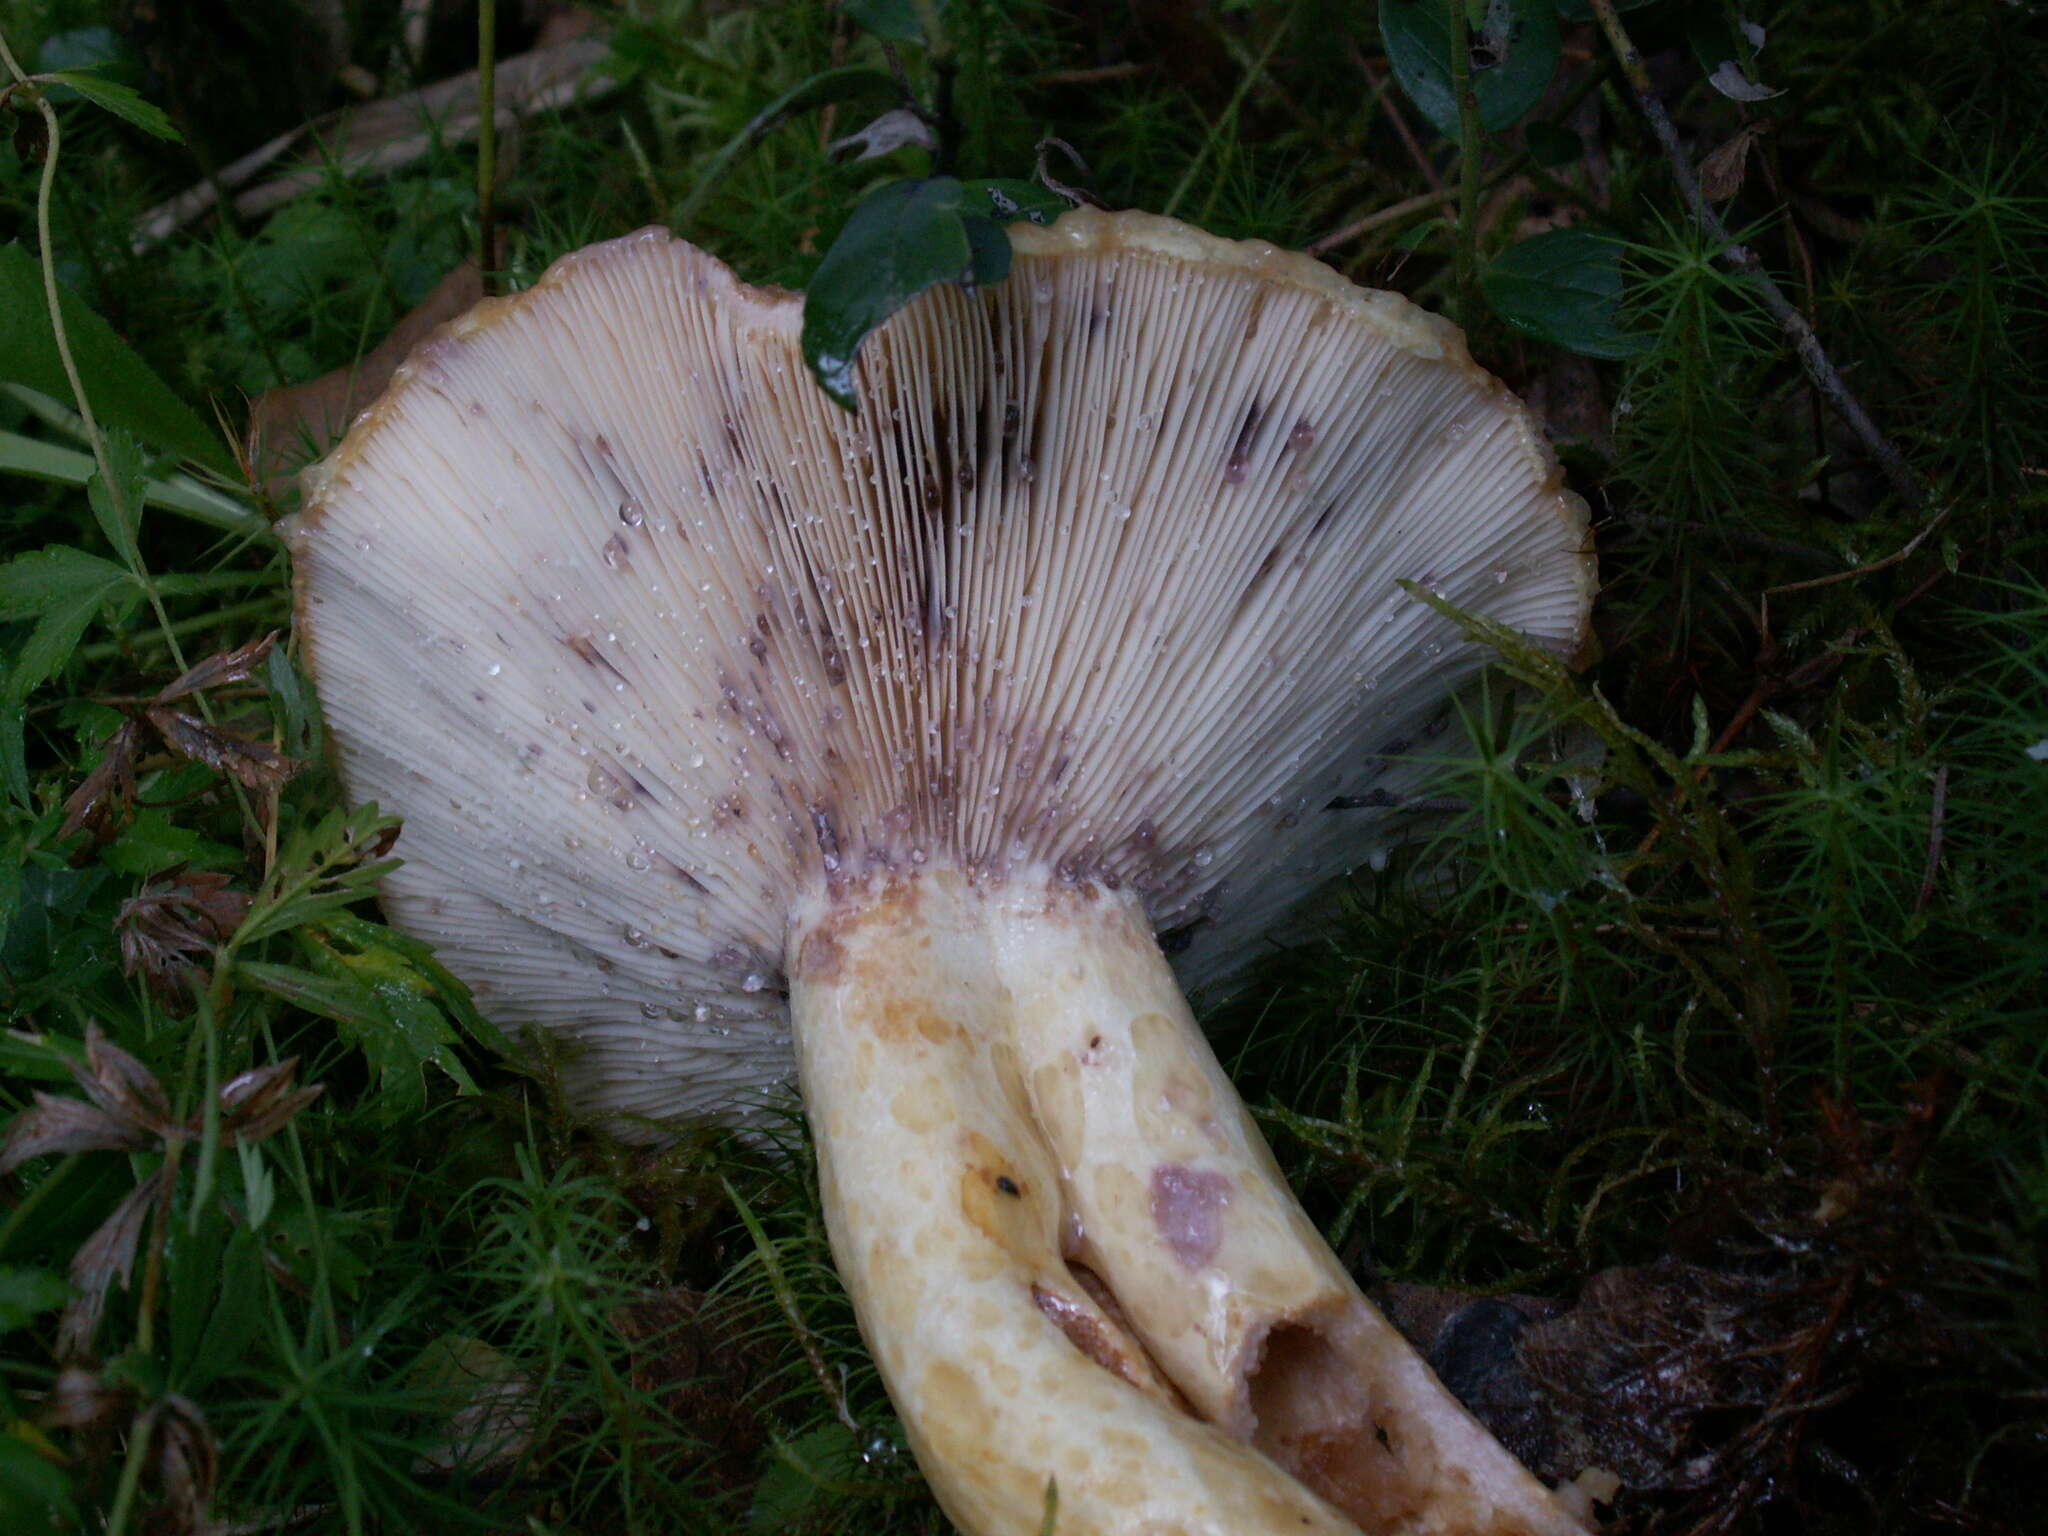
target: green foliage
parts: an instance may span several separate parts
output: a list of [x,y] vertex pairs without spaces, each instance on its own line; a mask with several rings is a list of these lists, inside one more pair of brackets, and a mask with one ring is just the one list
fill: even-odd
[[1749,283],[1717,264],[1715,241],[1689,221],[1662,224],[1657,239],[1630,247],[1632,278],[1628,299],[1631,325],[1651,341],[1624,376],[1615,413],[1614,469],[1644,501],[1673,517],[1711,525],[1765,499],[1771,465],[1756,452],[1756,420],[1766,406],[1770,370],[1783,356],[1784,344]]
[[[215,432],[148,367],[99,316],[60,284],[59,301],[75,361],[88,386],[95,414],[104,426],[129,429],[159,447],[228,472],[235,467]],[[0,376],[54,397],[68,398],[71,392],[49,321],[42,266],[19,245],[0,245]]]
[[1646,337],[1620,329],[1618,310],[1623,286],[1619,242],[1603,232],[1581,228],[1548,231],[1514,245],[1494,260],[1481,277],[1482,288],[1495,313],[1512,326],[1537,339],[1591,357],[1619,359],[1641,355],[1651,345]]
[[[1483,131],[1495,134],[1514,125],[1538,103],[1557,69],[1560,55],[1558,24],[1551,0],[1491,0],[1473,20],[1471,47],[1476,65],[1473,87],[1478,122]],[[1458,135],[1461,109],[1453,88],[1449,8],[1442,0],[1379,0],[1379,26],[1396,79],[1427,121],[1448,138]]]
[[181,137],[160,108],[149,102],[134,88],[86,70],[55,70],[48,75],[48,79],[75,92],[80,96],[158,139],[179,143]]

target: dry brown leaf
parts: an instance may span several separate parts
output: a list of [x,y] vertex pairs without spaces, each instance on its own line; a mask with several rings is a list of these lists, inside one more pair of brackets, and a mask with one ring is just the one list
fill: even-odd
[[118,1276],[125,1289],[131,1278],[135,1256],[146,1221],[167,1188],[167,1176],[172,1170],[167,1162],[137,1184],[96,1231],[77,1249],[70,1266],[70,1278],[78,1293],[62,1314],[57,1337],[58,1358],[73,1358],[88,1351],[114,1279]]
[[141,727],[133,720],[126,718],[105,743],[100,762],[62,804],[67,816],[59,831],[60,841],[87,826],[93,831],[96,843],[112,836],[116,815],[131,806],[135,798],[134,757]]
[[297,1057],[238,1074],[221,1088],[219,1098],[224,1133],[245,1142],[258,1142],[275,1133],[324,1091],[321,1084],[294,1090],[292,1085],[298,1063]]
[[83,1065],[72,1065],[72,1075],[95,1105],[139,1130],[156,1136],[166,1133],[173,1124],[168,1099],[157,1076],[134,1056],[116,1045],[96,1023],[87,1024]]
[[94,1105],[83,1101],[36,1091],[30,1107],[16,1116],[0,1153],[0,1175],[7,1174],[27,1160],[40,1156],[94,1150],[132,1150],[148,1145],[150,1136]]
[[231,935],[250,905],[248,895],[227,888],[228,875],[220,872],[184,872],[181,867],[146,885],[140,895],[123,902],[116,919],[125,975],[142,973],[153,994],[167,1007],[180,1006],[193,974],[195,957],[209,953],[218,943]]
[[196,1535],[212,1529],[209,1512],[218,1476],[218,1446],[202,1411],[189,1399],[172,1393],[159,1400],[149,1411],[155,1422],[151,1442],[155,1467],[173,1525],[171,1529]]
[[274,631],[257,639],[231,649],[217,652],[201,660],[156,695],[152,703],[164,705],[197,691],[247,679],[264,663],[277,638]]
[[109,1382],[97,1374],[77,1366],[68,1366],[59,1371],[46,1400],[45,1421],[56,1427],[76,1430],[90,1428],[111,1418],[126,1406],[132,1394],[128,1387]]
[[1744,180],[1749,152],[1763,132],[1760,124],[1751,123],[1743,126],[1734,136],[1707,155],[1700,163],[1699,176],[1702,195],[1709,202],[1725,202],[1739,194]]
[[235,734],[191,714],[165,707],[150,707],[145,713],[173,752],[227,773],[251,789],[267,789],[282,785],[304,765],[299,760],[291,758],[265,742]]

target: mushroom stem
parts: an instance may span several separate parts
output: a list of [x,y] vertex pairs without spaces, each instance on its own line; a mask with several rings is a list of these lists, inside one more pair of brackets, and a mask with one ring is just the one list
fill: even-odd
[[802,1087],[815,1130],[828,1232],[863,1329],[927,1477],[950,1517],[971,1536],[1038,1530],[1047,1480],[1058,1481],[1060,1536],[1249,1536],[1366,1532],[1577,1535],[1582,1528],[1455,1400],[1357,1290],[1299,1207],[1187,1009],[1136,900],[1017,876],[992,886],[941,869],[849,894],[817,895],[797,913],[790,936],[792,1009]]

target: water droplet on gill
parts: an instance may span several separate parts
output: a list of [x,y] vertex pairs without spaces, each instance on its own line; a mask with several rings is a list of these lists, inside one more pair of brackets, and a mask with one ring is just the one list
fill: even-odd
[[661,1010],[657,1005],[650,1003],[641,1003],[640,1012],[643,1017],[649,1020],[655,1020],[661,1017]]
[[766,979],[761,973],[749,971],[741,980],[741,989],[748,993],[755,993],[763,990],[766,985]]
[[651,863],[647,856],[636,849],[627,853],[624,857],[624,862],[628,868],[637,872],[644,872],[651,868]]
[[629,527],[641,527],[644,522],[644,510],[635,498],[629,497],[619,503],[617,514],[620,522]]
[[564,848],[572,853],[581,849],[584,841],[573,833],[564,835],[562,841]]
[[710,1017],[710,1010],[706,1004],[699,1002],[694,1007],[692,1011],[694,1020],[699,1023],[706,1022]]
[[1494,566],[1489,573],[1496,585],[1504,584],[1507,580],[1509,573],[1505,566]]
[[1421,653],[1425,657],[1435,657],[1443,651],[1442,643],[1433,642],[1424,646]]
[[908,858],[913,865],[923,865],[927,860],[928,854],[924,848],[914,847],[909,851]]
[[1442,440],[1447,443],[1455,443],[1463,439],[1469,431],[1469,425],[1462,421],[1453,421],[1445,427],[1442,433]]
[[650,947],[652,942],[647,934],[636,927],[629,925],[623,929],[622,937],[628,946],[637,949],[646,949]]
[[355,549],[359,552],[368,552],[373,546],[368,536],[357,536],[353,542]]
[[1192,857],[1192,862],[1198,867],[1206,867],[1213,862],[1213,851],[1205,846],[1196,850]]
[[592,765],[585,780],[591,793],[608,797],[623,788],[621,781],[606,768],[603,763]]
[[495,677],[502,673],[502,664],[494,661],[486,669],[487,675]]
[[694,769],[702,768],[706,762],[705,755],[701,752],[696,752],[691,754],[688,760],[688,766]]

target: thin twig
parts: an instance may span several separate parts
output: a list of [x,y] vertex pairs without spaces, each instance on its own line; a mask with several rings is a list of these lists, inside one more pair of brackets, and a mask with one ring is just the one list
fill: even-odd
[[1030,83],[1035,87],[1100,84],[1133,77],[1150,72],[1158,67],[1154,61],[1129,61],[1098,66],[1056,70],[1032,76]]
[[[51,202],[60,152],[61,132],[58,118],[45,90],[34,89],[33,80],[21,69],[5,38],[0,34],[0,60],[19,86],[33,89],[33,100],[45,123],[46,141],[37,198],[37,228],[47,312],[54,342],[117,526],[127,530],[137,526],[129,518],[126,488],[112,470],[105,436],[98,424],[73,353],[63,313],[56,270]],[[133,548],[132,536],[120,552],[158,621],[171,655],[181,673],[189,666],[174,634],[159,591]]]
[[1682,197],[1695,222],[1717,243],[1717,260],[1751,280],[1763,304],[1785,333],[1813,384],[1874,459],[1897,495],[1907,506],[1920,507],[1929,495],[1898,449],[1879,430],[1833,364],[1807,319],[1777,286],[1753,251],[1733,239],[1723,221],[1704,200],[1695,172],[1680,143],[1675,126],[1654,89],[1648,70],[1616,11],[1614,0],[1590,0],[1591,7],[1620,65],[1623,74],[1668,161]]
[[1460,149],[1458,171],[1458,227],[1455,238],[1453,268],[1458,320],[1469,327],[1473,320],[1472,296],[1475,273],[1479,179],[1480,132],[1476,94],[1472,71],[1469,22],[1465,0],[1444,0],[1449,12],[1451,86],[1458,112]]
[[1909,540],[1894,552],[1877,560],[1846,570],[1766,588],[1760,602],[1759,625],[1767,642],[1770,631],[1768,604],[1771,596],[1819,588],[1854,579],[1886,569],[1909,558],[1946,518],[1953,509],[1953,503],[1940,511]]
[[1441,193],[1444,187],[1441,175],[1424,150],[1400,109],[1391,88],[1392,77],[1378,75],[1367,58],[1352,43],[1351,48],[1354,62],[1373,88],[1375,100],[1407,150],[1418,169],[1434,191]]

